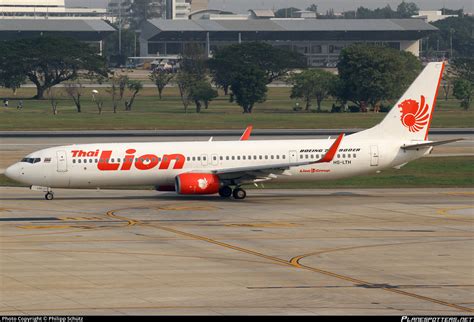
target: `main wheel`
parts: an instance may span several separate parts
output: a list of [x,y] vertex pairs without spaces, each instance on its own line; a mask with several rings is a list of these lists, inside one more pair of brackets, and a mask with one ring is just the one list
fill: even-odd
[[219,189],[219,195],[223,198],[229,198],[232,194],[232,189],[228,186],[223,186],[223,187]]
[[240,188],[237,188],[233,190],[233,197],[236,199],[241,200],[245,198],[246,196],[246,191]]
[[54,196],[55,195],[51,192],[47,192],[45,196],[45,199],[48,200],[53,200]]

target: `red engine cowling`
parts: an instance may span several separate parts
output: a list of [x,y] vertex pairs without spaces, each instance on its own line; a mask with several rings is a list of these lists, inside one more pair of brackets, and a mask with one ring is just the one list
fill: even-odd
[[179,194],[214,194],[219,192],[220,186],[220,181],[218,176],[213,174],[199,173],[184,173],[176,176],[175,181],[176,192]]

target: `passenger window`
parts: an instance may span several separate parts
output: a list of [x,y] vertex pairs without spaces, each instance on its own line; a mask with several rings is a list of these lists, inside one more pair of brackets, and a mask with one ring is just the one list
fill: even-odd
[[344,154],[341,156],[344,158],[347,156]]
[[197,159],[197,161],[201,161],[201,157],[198,156]]
[[273,160],[274,159],[274,155],[272,155],[269,157]]
[[262,155],[261,156],[260,154],[259,159],[262,160]]
[[243,158],[241,159],[246,160],[246,156],[245,155],[241,157]]
[[196,161],[196,158],[194,157],[192,157],[192,161]]
[[284,155],[281,157],[284,159],[286,159],[286,156]]
[[235,160],[235,156],[232,156],[231,159],[234,160]]
[[268,159],[268,155],[265,155],[265,159]]
[[220,158],[221,162],[223,159],[223,157],[221,155]]
[[353,158],[356,158],[356,154],[353,154]]
[[78,159],[78,163],[81,163],[81,159]]
[[340,154],[337,154],[337,158],[340,158]]
[[240,156],[237,156],[237,160],[240,160]]
[[276,159],[279,159],[280,156],[278,155],[276,155]]
[[229,160],[229,156],[226,156],[226,160]]
[[95,163],[98,163],[98,159],[95,159]]
[[74,158],[72,161],[75,165],[76,161]]

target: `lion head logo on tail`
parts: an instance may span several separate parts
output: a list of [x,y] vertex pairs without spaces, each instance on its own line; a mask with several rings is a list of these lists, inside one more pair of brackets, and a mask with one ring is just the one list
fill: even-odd
[[428,124],[429,120],[429,105],[425,103],[425,98],[422,94],[419,103],[415,100],[409,99],[405,100],[397,106],[400,108],[401,116],[401,121],[404,126],[408,128],[410,132],[417,132],[421,130]]

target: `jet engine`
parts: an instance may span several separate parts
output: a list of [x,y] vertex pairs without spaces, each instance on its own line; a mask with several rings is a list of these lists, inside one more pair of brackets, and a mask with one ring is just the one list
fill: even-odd
[[187,195],[194,194],[213,194],[218,193],[221,186],[220,178],[217,175],[205,173],[184,173],[179,175],[175,179],[175,189],[178,194],[183,194]]

